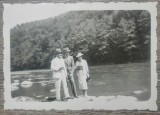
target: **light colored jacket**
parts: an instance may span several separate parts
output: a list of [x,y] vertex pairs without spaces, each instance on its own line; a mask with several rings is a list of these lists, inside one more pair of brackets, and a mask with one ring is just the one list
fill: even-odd
[[[51,62],[51,69],[53,72],[53,78],[60,78],[68,76],[67,75],[67,73],[64,61],[62,58],[60,59],[56,57],[57,58],[54,58]],[[59,70],[62,66],[64,69],[64,70],[59,71]]]
[[77,61],[75,65],[75,70],[78,66],[82,66],[83,69],[81,70],[77,70],[77,76],[81,76],[82,75],[86,76],[87,79],[89,76],[89,72],[88,65],[86,61],[87,60],[82,59],[81,63],[80,61]]

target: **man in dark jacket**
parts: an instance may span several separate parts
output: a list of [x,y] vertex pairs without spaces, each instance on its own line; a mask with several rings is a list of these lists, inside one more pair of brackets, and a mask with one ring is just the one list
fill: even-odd
[[76,88],[74,79],[73,75],[74,69],[74,60],[72,55],[71,57],[69,53],[71,52],[70,51],[68,47],[67,47],[65,48],[64,49],[64,60],[66,67],[68,80],[69,80],[72,92],[74,97],[77,98],[78,98]]

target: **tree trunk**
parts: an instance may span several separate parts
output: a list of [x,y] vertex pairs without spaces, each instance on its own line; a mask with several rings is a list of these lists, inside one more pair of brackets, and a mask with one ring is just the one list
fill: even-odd
[[138,48],[139,50],[140,56],[142,61],[143,57],[143,56],[140,48]]

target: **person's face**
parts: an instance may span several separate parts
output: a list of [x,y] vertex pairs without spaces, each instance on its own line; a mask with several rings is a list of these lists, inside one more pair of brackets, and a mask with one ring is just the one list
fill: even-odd
[[66,56],[69,56],[69,52],[64,52],[65,57]]
[[78,60],[81,61],[82,60],[82,56],[78,57]]
[[62,52],[59,52],[57,55],[58,58],[62,58]]

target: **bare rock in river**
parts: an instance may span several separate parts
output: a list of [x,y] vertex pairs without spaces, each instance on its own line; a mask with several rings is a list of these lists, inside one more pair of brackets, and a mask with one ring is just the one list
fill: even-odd
[[33,82],[29,81],[23,81],[21,84],[21,86],[27,88],[32,86],[33,84]]
[[19,89],[20,88],[15,85],[11,85],[11,91],[14,91]]
[[31,102],[35,101],[33,102],[38,101],[32,98],[23,96],[19,96],[19,97],[12,98],[16,101],[20,101],[27,102],[25,101],[30,102]]
[[14,91],[19,89],[20,82],[19,84],[19,82],[15,82],[11,84],[11,91]]
[[21,83],[17,83],[15,82],[10,85],[15,86],[19,86],[20,84]]
[[54,89],[50,90],[50,92],[55,92],[56,90],[57,89]]

